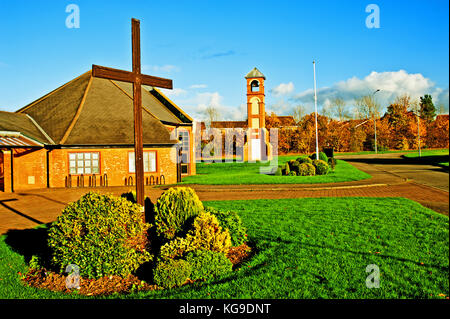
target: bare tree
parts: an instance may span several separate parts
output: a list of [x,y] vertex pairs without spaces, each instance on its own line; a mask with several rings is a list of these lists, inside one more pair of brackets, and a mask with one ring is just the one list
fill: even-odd
[[342,99],[338,97],[331,100],[331,104],[330,104],[332,111],[333,115],[339,119],[339,121],[343,121],[343,120],[351,118],[351,116],[347,108],[346,102]]
[[294,108],[293,112],[293,116],[295,120],[297,123],[300,122],[305,115],[306,114],[306,110],[304,106],[300,105],[298,105]]
[[377,137],[376,122],[380,115],[380,104],[375,100],[374,95],[380,90],[376,90],[375,92],[369,95],[364,96],[356,100],[356,104],[358,108],[361,113],[365,118],[373,120],[374,128],[374,145],[375,153],[378,154],[377,147],[378,149],[377,141]]
[[209,125],[211,125],[212,122],[220,120],[219,119],[220,115],[218,111],[214,106],[211,105],[207,107],[205,111],[206,115],[206,120]]
[[360,98],[356,100],[356,105],[358,112],[362,118],[366,118],[369,119],[374,118],[378,118],[380,115],[380,105],[378,102],[377,103],[372,93],[372,95],[367,95]]

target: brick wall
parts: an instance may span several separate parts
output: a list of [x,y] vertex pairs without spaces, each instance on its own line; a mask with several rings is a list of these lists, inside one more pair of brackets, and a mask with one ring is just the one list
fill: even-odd
[[[124,186],[126,182],[131,177],[134,185],[136,179],[135,174],[129,172],[129,153],[135,150],[132,148],[91,149],[59,149],[50,151],[50,187],[65,187],[69,171],[68,161],[69,153],[76,152],[100,152],[100,174],[96,174],[97,178],[96,183],[100,186],[100,175],[107,174],[108,186]],[[156,172],[143,174],[146,179],[151,177],[160,179],[162,174],[165,179],[165,184],[176,184],[176,166],[174,161],[170,158],[176,156],[175,148],[144,148],[144,151],[156,151]],[[77,184],[78,175],[72,174],[72,186],[76,188]],[[84,178],[84,185],[88,186],[88,174]]]
[[[135,152],[133,148],[94,149],[90,148],[88,149],[56,149],[49,151],[49,181],[50,187],[65,187],[67,178],[69,174],[69,153],[74,152],[100,152],[100,174],[97,174],[96,184],[100,187],[100,175],[107,174],[108,182],[108,186],[121,186],[125,185],[125,180],[131,176],[135,185],[135,174],[129,172],[129,152]],[[14,153],[14,190],[38,189],[47,187],[47,159],[46,154],[47,150],[41,149],[26,152],[19,154]],[[174,184],[177,182],[176,167],[174,160],[176,153],[175,148],[166,147],[168,148],[144,148],[144,151],[156,151],[156,172],[150,173],[144,173],[146,178],[151,176],[160,179],[163,174],[165,179],[165,184]],[[5,192],[11,192],[10,161],[10,151],[2,151],[3,155],[4,183],[4,188]],[[76,188],[78,175],[72,175],[72,186]],[[84,186],[89,186],[89,174],[84,177]]]

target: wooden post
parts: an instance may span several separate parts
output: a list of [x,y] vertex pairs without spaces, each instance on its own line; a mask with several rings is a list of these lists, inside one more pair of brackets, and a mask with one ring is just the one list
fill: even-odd
[[144,176],[143,153],[143,135],[142,112],[142,102],[141,89],[142,85],[146,85],[170,89],[173,88],[172,80],[146,75],[141,73],[140,40],[140,21],[133,18],[132,21],[132,72],[94,65],[92,67],[92,76],[113,80],[128,82],[133,83],[133,103],[134,125],[134,138],[135,160],[136,186],[136,197],[137,203],[144,207]]

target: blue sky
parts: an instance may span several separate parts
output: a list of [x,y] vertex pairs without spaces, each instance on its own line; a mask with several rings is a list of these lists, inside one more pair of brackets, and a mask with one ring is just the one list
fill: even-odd
[[[427,93],[433,94],[436,103],[443,103],[448,111],[449,47],[449,3],[443,0],[406,1],[402,0],[290,1],[286,0],[270,1],[204,1],[135,1],[79,1],[12,1],[0,0],[0,110],[14,111],[88,70],[95,64],[131,70],[131,17],[141,19],[141,44],[143,71],[149,74],[173,79],[175,89],[166,94],[195,118],[201,118],[203,110],[210,105],[216,107],[224,119],[244,119],[245,91],[245,76],[255,65],[266,77],[266,110],[288,115],[296,104],[301,104],[312,112],[313,59],[317,60],[317,77],[319,109],[327,105],[331,98],[339,96],[345,98],[350,108],[354,98],[380,88],[379,100],[384,107],[398,94],[407,93],[415,97]],[[65,22],[69,13],[65,12],[66,6],[73,3],[80,8],[80,28],[67,29]],[[366,28],[366,6],[373,3],[380,8],[380,28]]]

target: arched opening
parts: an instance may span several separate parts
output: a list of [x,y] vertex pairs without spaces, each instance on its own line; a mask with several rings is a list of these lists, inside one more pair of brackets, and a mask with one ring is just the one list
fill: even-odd
[[250,85],[251,87],[251,92],[259,92],[260,88],[259,82],[257,80],[253,80]]

